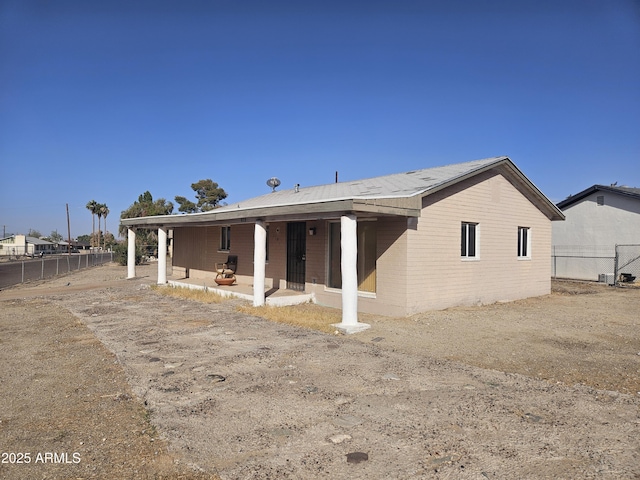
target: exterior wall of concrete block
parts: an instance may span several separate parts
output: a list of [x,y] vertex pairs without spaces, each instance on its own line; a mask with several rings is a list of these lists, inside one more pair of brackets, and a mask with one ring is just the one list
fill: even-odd
[[[408,254],[409,258],[407,298],[407,313],[465,305],[474,305],[513,300],[550,293],[550,254],[551,222],[512,184],[500,175],[483,174],[427,197],[423,200],[423,211],[416,230],[409,230]],[[461,258],[461,222],[477,222],[478,250],[476,259]],[[517,258],[518,227],[528,227],[531,241],[530,258]]]
[[273,222],[268,225],[268,256],[265,273],[265,286],[269,288],[286,288],[286,222]]
[[325,221],[306,221],[306,232],[312,230],[313,235],[307,233],[306,242],[305,289],[308,292],[316,292],[326,284],[327,252],[328,233]]
[[394,316],[405,314],[407,297],[406,290],[408,280],[406,274],[409,268],[408,259],[406,252],[408,235],[407,228],[414,220],[401,217],[379,217],[377,221],[377,284],[375,298],[371,298],[362,295],[359,299],[360,312],[370,313]]
[[246,224],[235,224],[230,226],[230,249],[227,253],[218,250],[217,255],[219,259],[218,262],[222,262],[226,261],[228,255],[238,255],[238,262],[236,276],[253,276],[254,240],[255,225],[251,223]]
[[176,267],[182,267],[190,270],[213,270],[215,260],[214,256],[215,248],[214,239],[219,238],[219,228],[215,227],[184,227],[180,228],[175,228],[173,232],[173,251],[172,264]]
[[[376,289],[376,293],[360,292],[358,299],[358,310],[365,313],[388,315],[404,315],[406,298],[404,291],[406,283],[404,273],[407,267],[407,258],[405,254],[407,219],[403,217],[382,217],[375,219],[363,219],[359,221],[377,221],[377,234]],[[315,285],[307,284],[307,291],[315,294],[317,303],[337,308],[341,308],[341,290],[327,287],[328,267],[329,221],[322,225],[318,224],[318,232],[321,242],[317,242],[316,247],[322,250],[322,270],[324,276],[322,282]],[[311,255],[308,242],[307,259]],[[334,221],[339,223],[339,218]]]
[[253,223],[249,225],[237,225],[231,227],[231,249],[227,251],[220,250],[221,226],[199,227],[185,227],[175,228],[173,232],[173,255],[172,262],[173,266],[188,269],[190,278],[215,278],[215,270],[216,264],[225,262],[229,255],[238,255],[238,275],[253,275],[253,238],[252,236],[250,246],[247,242],[246,235],[250,231],[253,237]]
[[315,227],[317,233],[313,236],[313,240],[307,242],[307,261],[306,280],[305,291],[315,294],[316,302],[321,305],[337,308],[341,308],[341,291],[337,289],[331,289],[327,287],[329,280],[329,248],[330,224],[333,222],[339,222],[339,219],[310,222],[307,222],[308,228]]

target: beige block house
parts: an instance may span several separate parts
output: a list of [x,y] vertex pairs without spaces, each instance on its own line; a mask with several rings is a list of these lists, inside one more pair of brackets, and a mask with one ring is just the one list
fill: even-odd
[[[228,255],[238,255],[236,278],[240,284],[264,286],[262,290],[287,289],[309,293],[317,303],[343,309],[357,305],[357,311],[396,316],[461,305],[477,305],[542,295],[550,293],[551,221],[565,219],[560,210],[539,191],[507,156],[480,160],[355,181],[277,191],[205,213],[126,219],[120,221],[130,229],[130,240],[136,228],[158,228],[162,232],[173,231],[173,268],[184,276],[214,280],[216,263],[224,262]],[[357,289],[342,285],[351,281],[352,274],[357,280]],[[264,294],[254,288],[256,298]],[[261,231],[267,231],[263,241]],[[262,304],[259,298],[253,304]]]

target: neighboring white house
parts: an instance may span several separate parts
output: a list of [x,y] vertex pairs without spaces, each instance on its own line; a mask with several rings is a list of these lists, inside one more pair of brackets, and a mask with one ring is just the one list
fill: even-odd
[[55,244],[51,242],[34,237],[22,235],[14,235],[0,239],[0,255],[17,256],[25,255],[34,256],[55,253],[57,249]]
[[[554,275],[560,277],[590,280],[602,280],[601,274],[612,275],[608,279],[610,284],[616,269],[615,259],[617,245],[640,245],[640,188],[621,186],[594,185],[558,203],[558,208],[562,210],[566,218],[564,222],[553,222],[552,227],[553,250],[552,255]],[[618,264],[618,270],[623,271],[625,266],[633,272],[637,268],[633,263],[634,256],[631,252],[628,259],[632,263]]]

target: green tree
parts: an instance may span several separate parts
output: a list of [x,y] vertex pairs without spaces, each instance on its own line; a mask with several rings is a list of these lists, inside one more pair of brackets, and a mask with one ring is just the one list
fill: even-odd
[[85,234],[87,235],[81,235],[76,238],[77,242],[84,244],[91,244],[93,236],[91,235]]
[[[121,213],[121,218],[135,218],[162,215],[170,215],[173,211],[173,204],[167,201],[163,198],[154,201],[150,192],[146,191],[138,197],[138,200],[128,207],[129,208]],[[126,232],[126,227],[120,226],[120,234],[124,235]]]
[[198,211],[197,205],[183,196],[175,196],[175,200],[180,206],[178,210],[185,213],[194,213]]
[[105,232],[103,236],[104,248],[105,250],[110,247],[112,247],[117,244],[117,241],[112,233],[106,232]]
[[[151,216],[168,215],[173,212],[174,205],[170,202],[162,198],[154,201],[150,192],[146,191],[138,197],[138,200],[131,205],[127,210],[121,212],[121,218],[135,218]],[[154,231],[138,229],[136,233],[136,244],[145,246],[151,251],[157,247],[157,236]],[[126,237],[127,227],[120,224],[119,231],[121,236]]]
[[64,237],[59,233],[56,231],[52,231],[49,237],[50,241],[56,243],[63,241]]
[[28,237],[29,236],[37,238],[41,238],[42,236],[42,234],[37,230],[29,229]]
[[191,187],[194,191],[197,202],[196,204],[181,196],[176,196],[175,200],[180,206],[179,211],[188,213],[209,211],[219,206],[220,202],[227,197],[227,193],[215,182],[210,179],[202,179],[197,182],[192,184]]

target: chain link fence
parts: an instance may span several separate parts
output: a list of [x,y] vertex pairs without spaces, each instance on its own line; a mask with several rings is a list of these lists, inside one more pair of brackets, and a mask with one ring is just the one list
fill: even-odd
[[13,261],[4,263],[0,263],[0,288],[5,288],[17,284],[49,278],[74,271],[111,262],[113,261],[113,252],[105,252],[103,253],[80,254],[57,256],[46,256],[40,259]]
[[598,281],[601,274],[609,274],[613,278],[615,271],[615,252],[609,247],[583,246],[566,246],[561,245],[552,247],[552,274],[553,278],[562,278],[594,281]]
[[559,278],[603,282],[612,285],[619,283],[630,283],[640,277],[640,245],[617,245],[613,248],[605,246],[565,246],[560,245],[552,247],[552,278]]
[[616,245],[615,281],[621,283],[632,283],[639,279],[640,279],[640,244],[630,245]]

